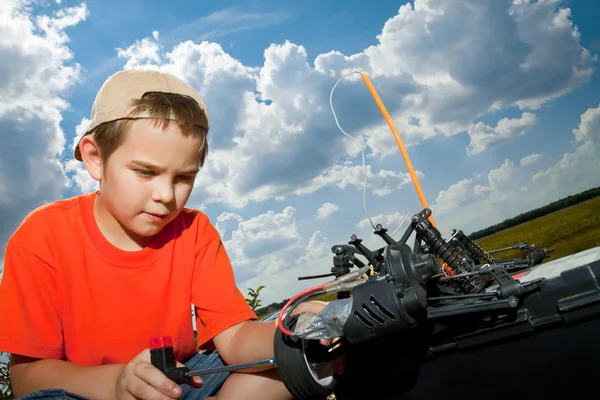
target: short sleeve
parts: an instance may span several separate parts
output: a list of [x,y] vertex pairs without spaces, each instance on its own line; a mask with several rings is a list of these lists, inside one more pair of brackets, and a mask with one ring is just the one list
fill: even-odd
[[19,242],[9,241],[5,253],[3,277],[0,283],[0,319],[3,323],[0,332],[0,351],[19,354],[37,358],[63,358],[64,353],[62,332],[58,306],[56,271],[40,258],[29,251]]
[[232,266],[220,237],[209,242],[197,255],[192,290],[192,301],[195,306],[197,318],[198,343],[201,345],[211,340],[216,335],[226,329],[241,322],[252,319],[257,319],[256,315],[249,306],[241,292],[236,285]]

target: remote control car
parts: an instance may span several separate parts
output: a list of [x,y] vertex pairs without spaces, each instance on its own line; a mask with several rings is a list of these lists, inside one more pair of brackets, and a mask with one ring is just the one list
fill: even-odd
[[[277,368],[287,388],[298,399],[325,398],[333,392],[337,399],[422,398],[497,398],[527,390],[527,396],[538,398],[543,391],[554,397],[564,385],[587,385],[600,368],[600,345],[595,337],[600,333],[600,248],[586,262],[536,266],[552,252],[525,244],[510,247],[523,250],[521,259],[497,260],[458,230],[447,242],[429,220],[432,211],[425,209],[412,217],[410,225],[400,240],[395,241],[380,224],[375,232],[386,244],[374,251],[365,247],[354,234],[348,244],[332,246],[333,266],[330,273],[336,278],[294,296],[281,310],[278,317],[279,326],[274,345]],[[338,299],[329,303],[319,314],[288,315],[301,303],[319,294],[337,292]],[[345,372],[340,376],[334,371],[334,360],[345,356]],[[559,330],[586,321],[579,329]],[[407,242],[414,232],[415,238],[412,248]],[[447,362],[453,354],[457,364]],[[322,345],[324,339],[332,343],[328,346]]]

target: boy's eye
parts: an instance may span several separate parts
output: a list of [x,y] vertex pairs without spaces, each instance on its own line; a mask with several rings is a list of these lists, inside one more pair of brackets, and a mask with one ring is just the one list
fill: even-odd
[[189,181],[193,180],[193,178],[192,176],[184,175],[180,175],[176,178],[179,180],[184,181]]
[[141,176],[145,177],[149,177],[153,175],[154,175],[152,171],[142,170],[135,170],[136,173]]

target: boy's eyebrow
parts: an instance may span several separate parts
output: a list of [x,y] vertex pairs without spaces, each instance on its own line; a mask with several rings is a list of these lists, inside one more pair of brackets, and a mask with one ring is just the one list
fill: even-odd
[[[131,160],[130,163],[146,169],[153,170],[162,170],[161,168],[149,162],[144,161],[140,160]],[[194,167],[183,171],[182,172],[186,174],[194,174],[199,172],[199,168],[198,167]]]

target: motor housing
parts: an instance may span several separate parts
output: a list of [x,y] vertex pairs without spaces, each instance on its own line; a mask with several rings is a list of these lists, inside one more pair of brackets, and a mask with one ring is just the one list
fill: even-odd
[[386,247],[383,254],[384,260],[383,271],[370,277],[367,282],[356,287],[353,291],[352,309],[344,326],[344,336],[349,343],[356,344],[394,334],[412,328],[422,321],[427,320],[427,279],[442,269],[433,254],[415,254],[406,243],[397,243]]

